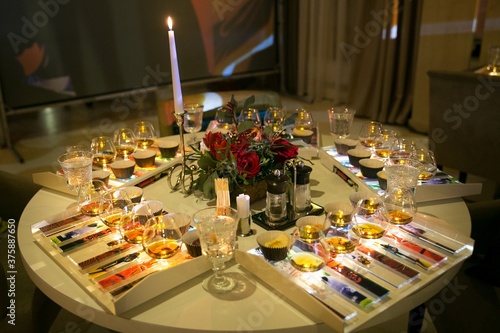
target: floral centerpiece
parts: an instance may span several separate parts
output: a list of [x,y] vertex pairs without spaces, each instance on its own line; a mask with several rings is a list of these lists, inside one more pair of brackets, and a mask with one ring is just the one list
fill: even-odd
[[[203,139],[202,148],[190,156],[189,160],[197,160],[198,167],[197,172],[198,177],[195,181],[195,190],[203,192],[204,196],[210,199],[215,197],[214,178],[228,178],[231,193],[243,193],[246,188],[260,184],[265,184],[265,178],[277,169],[283,170],[284,164],[287,160],[295,158],[298,154],[298,147],[291,143],[279,133],[275,133],[270,126],[263,128],[248,121],[240,123],[236,129],[225,132],[217,131],[208,131]],[[235,111],[237,104],[233,96],[230,102],[225,106],[223,111],[236,122]],[[244,108],[253,102],[253,96],[245,101]]]

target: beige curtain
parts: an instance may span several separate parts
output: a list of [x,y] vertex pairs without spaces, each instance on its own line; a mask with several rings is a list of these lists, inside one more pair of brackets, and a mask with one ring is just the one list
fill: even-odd
[[[310,101],[331,100],[333,104],[345,104],[357,109],[357,117],[365,117],[385,123],[405,124],[410,116],[416,54],[418,39],[421,5],[421,1],[400,0],[308,0],[297,2],[298,22],[296,31],[298,43],[297,68],[293,75],[297,80],[292,92]],[[288,63],[287,69],[293,71],[293,64]]]

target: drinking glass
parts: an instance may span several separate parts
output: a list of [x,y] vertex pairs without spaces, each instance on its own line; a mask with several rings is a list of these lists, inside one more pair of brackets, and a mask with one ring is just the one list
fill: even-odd
[[239,124],[240,124],[245,121],[249,121],[253,123],[256,126],[261,126],[261,121],[258,110],[254,108],[247,108],[243,110],[242,110],[237,120]]
[[91,151],[93,155],[93,164],[96,166],[104,168],[102,169],[107,169],[107,165],[113,163],[115,159],[117,154],[116,149],[110,137],[105,136],[101,136],[92,139],[91,144]]
[[112,189],[107,191],[101,195],[99,217],[103,223],[110,227],[119,227],[121,223],[121,218],[124,211],[125,207],[132,204],[132,202],[129,196],[127,191],[124,189]]
[[412,140],[404,138],[401,138],[394,142],[390,149],[390,158],[396,160],[394,159],[398,159],[403,158],[401,159],[411,158],[415,156],[416,152],[416,148],[415,144]]
[[[316,267],[310,267],[307,271],[315,271],[320,269],[324,264],[330,260],[330,256],[329,245],[325,241],[325,235],[320,226],[309,224],[304,225],[297,226],[297,227],[293,234],[294,242],[293,240],[293,245],[305,252],[309,253],[313,253],[319,259],[321,259]],[[301,269],[301,267],[297,267],[295,268]],[[292,261],[295,256],[292,256]]]
[[500,74],[500,45],[490,45],[489,48],[489,57],[488,64],[486,70],[489,76],[499,76]]
[[438,170],[435,158],[433,151],[423,148],[416,150],[415,157],[422,165],[422,169],[419,175],[419,180],[428,180],[435,176]]
[[384,219],[383,205],[382,198],[376,197],[361,199],[357,202],[353,213],[352,220],[351,237],[358,237],[359,242],[363,239],[377,239],[383,237],[386,231],[388,226]]
[[346,107],[333,107],[328,109],[328,113],[330,126],[330,132],[334,139],[343,139],[349,137],[354,117],[356,110]]
[[152,258],[161,260],[170,258],[180,252],[182,243],[182,234],[177,223],[176,222],[174,214],[166,214],[168,215],[155,216],[151,218],[145,223],[142,241],[144,251]]
[[203,104],[184,104],[184,120],[183,127],[186,132],[191,133],[189,142],[188,140],[188,145],[192,145],[197,142],[195,133],[201,131],[203,118]]
[[120,232],[124,240],[132,244],[141,244],[143,236],[144,230],[144,226],[147,221],[154,216],[151,209],[147,203],[142,202],[140,203],[133,203],[128,205],[123,208],[123,210],[120,222]]
[[281,132],[283,128],[283,124],[285,116],[285,109],[282,107],[269,107],[266,111],[263,119],[265,127],[269,126],[271,127],[273,132],[275,133],[279,133]]
[[382,134],[382,123],[371,121],[363,124],[359,134],[359,139],[361,144],[366,147],[371,149],[373,153],[373,150],[381,143],[376,139],[379,139]]
[[384,211],[385,217],[390,224],[397,225],[404,225],[412,222],[417,212],[417,208],[415,198],[415,192],[409,188],[389,188],[383,199]]
[[375,154],[379,157],[386,159],[390,156],[391,149],[398,141],[397,134],[395,131],[387,129],[383,129],[382,133],[378,139],[375,139],[380,142],[380,146],[379,144],[375,149]]
[[80,198],[81,202],[79,202],[80,211],[85,215],[92,216],[96,216],[100,214],[102,208],[100,203],[101,201],[102,194],[106,192],[108,188],[104,182],[100,180],[93,179],[82,191],[82,194]]
[[234,209],[229,207],[225,208],[210,207],[197,211],[193,216],[194,225],[199,231],[200,241],[203,254],[209,258],[212,264],[214,275],[203,282],[203,287],[208,291],[212,293],[225,293],[231,291],[237,284],[236,280],[224,274],[225,263],[233,257],[236,239],[236,232],[239,221],[238,212]]
[[296,116],[292,133],[293,137],[301,139],[306,143],[310,143],[313,135],[314,134],[313,130],[314,124],[312,116],[310,112],[305,109],[301,108],[296,110]]
[[93,153],[86,151],[75,151],[73,152],[69,152],[62,155],[57,159],[63,171],[65,177],[67,181],[68,187],[77,193],[78,203],[82,202],[83,192],[84,187],[90,185],[92,178],[92,169]]
[[227,109],[223,108],[219,108],[216,112],[215,117],[216,128],[210,129],[213,131],[220,131],[224,133],[230,131],[235,131],[236,129],[235,119],[233,118],[233,114],[230,113]]
[[67,153],[71,152],[80,151],[89,151],[89,150],[86,146],[82,145],[70,145],[72,146],[67,146],[65,150],[66,150]]
[[131,128],[123,128],[115,131],[114,136],[113,142],[116,148],[117,155],[122,157],[126,159],[136,151],[137,144],[134,133]]
[[136,140],[137,146],[146,149],[151,146],[156,138],[156,135],[154,127],[150,122],[144,121],[139,122],[135,123],[134,128],[134,133]]
[[418,178],[422,170],[422,164],[418,160],[411,158],[389,158],[384,164],[384,168],[386,173],[387,181],[387,188],[388,190],[397,188],[402,189],[411,189],[414,193],[418,184]]

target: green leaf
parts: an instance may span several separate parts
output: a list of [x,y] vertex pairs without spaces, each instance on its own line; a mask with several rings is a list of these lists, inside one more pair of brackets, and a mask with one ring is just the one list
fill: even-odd
[[216,195],[215,190],[215,184],[214,180],[219,177],[218,176],[216,172],[214,172],[207,176],[207,177],[203,184],[203,191],[204,195],[207,199],[211,199],[215,198]]
[[198,161],[198,166],[205,171],[216,167],[217,166],[217,162],[209,155],[207,154],[203,154]]
[[249,97],[244,101],[243,110],[245,110],[247,108],[251,105],[255,103],[255,96],[253,95]]
[[241,133],[247,130],[255,127],[255,125],[252,121],[248,120],[246,120],[244,121],[238,125],[238,133]]

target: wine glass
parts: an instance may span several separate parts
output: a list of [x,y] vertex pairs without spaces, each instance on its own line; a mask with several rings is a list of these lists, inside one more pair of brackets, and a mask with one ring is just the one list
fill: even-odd
[[110,137],[105,136],[101,136],[92,139],[91,144],[91,151],[93,155],[93,164],[96,166],[101,167],[105,170],[107,169],[107,165],[113,163],[115,159],[117,154],[116,149]]
[[415,156],[416,152],[416,148],[415,144],[412,140],[404,138],[401,138],[394,142],[390,149],[390,159],[396,160],[398,159],[402,159],[411,158]]
[[270,107],[266,110],[263,121],[265,127],[269,126],[271,127],[273,132],[275,133],[279,133],[282,131],[285,114],[285,109],[282,107]]
[[328,109],[328,113],[330,126],[330,132],[334,139],[344,139],[349,137],[354,117],[356,110],[346,107],[333,107]]
[[191,134],[190,137],[191,137],[187,145],[194,145],[196,142],[196,133],[202,130],[203,115],[203,104],[184,104],[184,120],[183,127],[185,131]]
[[261,121],[258,110],[254,108],[247,108],[243,110],[242,109],[239,116],[237,120],[239,125],[243,122],[248,121],[252,122],[255,126],[261,126]]
[[182,243],[182,234],[177,223],[176,224],[175,214],[166,214],[168,215],[155,216],[147,221],[144,226],[144,230],[142,240],[143,249],[152,258],[161,260],[170,258],[180,252]]
[[210,131],[214,132],[217,131],[224,133],[231,131],[235,131],[236,129],[235,118],[234,120],[233,116],[230,111],[222,107],[217,109],[215,116],[214,122],[210,124],[208,128],[207,127],[207,132]]
[[212,268],[214,272],[213,276],[203,281],[203,287],[208,291],[212,293],[225,293],[231,291],[236,286],[237,282],[235,279],[224,274],[225,263],[233,257],[236,239],[236,232],[239,218],[237,210],[228,207],[224,208],[211,207],[199,210],[193,216],[194,225],[199,231],[200,241],[203,254],[209,258],[212,263]]
[[438,170],[436,160],[433,151],[423,148],[416,150],[415,157],[422,165],[422,170],[419,175],[419,180],[428,180],[435,176]]
[[63,171],[65,177],[67,181],[68,187],[77,193],[78,203],[79,205],[82,201],[84,187],[89,186],[92,180],[92,169],[93,153],[86,151],[72,151],[59,156],[58,161]]
[[96,216],[100,214],[102,208],[100,203],[102,195],[109,189],[104,182],[100,180],[94,179],[90,182],[89,186],[85,186],[82,195],[80,199],[81,201],[79,204],[81,212],[85,215],[92,216]]
[[336,257],[354,251],[357,244],[356,239],[352,237],[350,230],[352,227],[352,220],[353,208],[351,204],[347,202],[332,202],[325,205],[326,220],[329,221],[331,226],[326,235],[325,241],[328,245],[330,250]]
[[391,130],[387,129],[383,129],[382,133],[376,140],[381,143],[379,145],[375,147],[375,154],[379,157],[384,159],[389,158],[392,147],[396,144],[398,140],[396,131]]
[[153,145],[155,138],[156,140],[156,135],[154,127],[150,122],[145,121],[141,121],[134,124],[134,133],[137,145],[139,147],[146,149],[152,145]]
[[141,244],[143,236],[144,230],[144,226],[147,221],[154,216],[148,204],[144,202],[139,203],[134,203],[127,205],[123,208],[122,214],[119,225],[121,234],[124,240],[132,244]]
[[382,135],[382,124],[374,121],[369,121],[371,122],[364,123],[360,131],[359,136],[360,143],[364,146],[368,148],[373,152],[376,147],[380,145],[380,141],[376,140]]
[[116,148],[117,155],[122,157],[126,159],[136,151],[137,145],[134,133],[131,128],[122,128],[114,131],[114,137],[113,142]]
[[313,119],[311,113],[305,109],[301,108],[296,110],[297,115],[296,116],[292,132],[292,136],[301,139],[306,143],[310,143],[313,135],[314,134],[313,129],[314,125],[313,124]]
[[80,151],[89,151],[88,147],[87,147],[83,145],[72,145],[70,146],[66,146],[66,149],[65,149],[67,153],[71,152]]
[[396,226],[408,224],[408,223],[412,222],[417,212],[417,208],[415,198],[415,192],[411,188],[398,187],[394,188],[388,188],[388,190],[383,198],[384,212],[385,217],[389,223]]
[[119,227],[121,223],[121,217],[124,212],[125,207],[132,204],[132,201],[129,196],[127,190],[123,189],[112,189],[107,191],[101,195],[100,206],[100,210],[99,217],[103,223],[110,227]]
[[363,239],[377,239],[383,237],[388,227],[387,223],[384,219],[383,206],[382,198],[375,195],[374,196],[361,199],[357,202],[353,212],[352,221],[351,235],[358,238],[359,243]]

